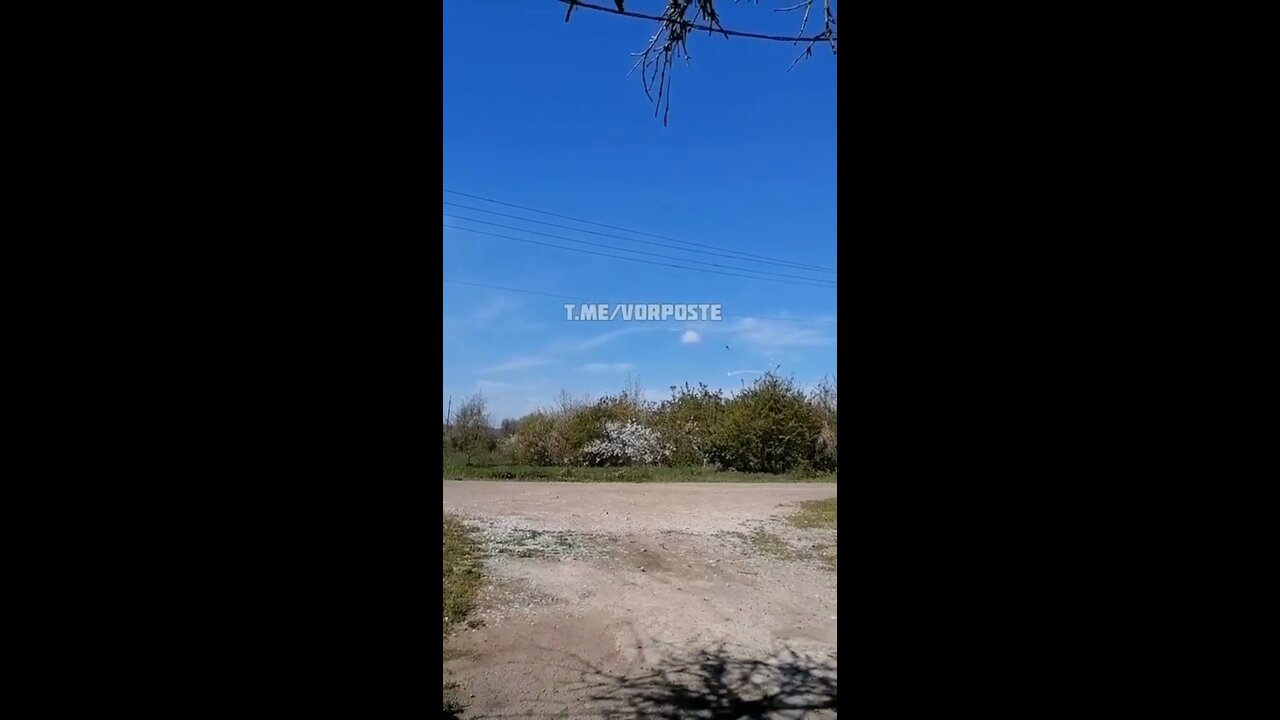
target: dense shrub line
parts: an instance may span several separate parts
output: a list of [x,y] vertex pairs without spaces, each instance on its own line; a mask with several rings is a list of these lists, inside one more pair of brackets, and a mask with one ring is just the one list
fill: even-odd
[[837,466],[837,397],[835,380],[826,380],[808,394],[792,380],[770,372],[758,378],[750,387],[730,397],[705,386],[671,386],[671,397],[659,403],[647,402],[636,388],[593,401],[577,400],[563,393],[556,408],[540,410],[519,419],[504,421],[500,429],[491,428],[483,397],[478,395],[467,400],[444,430],[444,449],[465,455],[468,462],[507,463],[529,466],[699,466],[746,472],[833,472]]

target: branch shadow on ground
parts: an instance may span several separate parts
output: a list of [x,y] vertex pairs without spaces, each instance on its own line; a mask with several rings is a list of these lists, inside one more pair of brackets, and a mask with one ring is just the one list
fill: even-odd
[[[665,643],[652,639],[642,639],[632,626],[630,643],[638,652],[625,670],[613,660],[604,661],[613,668],[608,670],[573,652],[534,644],[527,649],[544,653],[538,664],[576,677],[560,687],[562,694],[556,698],[514,698],[504,707],[481,710],[477,708],[448,708],[444,717],[453,719],[486,720],[543,717],[621,720],[696,718],[707,720],[780,720],[837,717],[837,674],[835,649],[812,656],[787,645],[775,645],[772,651],[745,648],[723,641],[707,646]],[[502,672],[526,672],[529,659],[521,659]]]
[[637,718],[701,718],[709,720],[756,720],[810,717],[817,713],[834,716],[837,709],[836,658],[819,659],[785,648],[764,658],[746,658],[721,643],[707,648],[669,652],[644,672],[636,674],[609,674],[593,668],[584,673],[584,682],[602,717],[617,720]]

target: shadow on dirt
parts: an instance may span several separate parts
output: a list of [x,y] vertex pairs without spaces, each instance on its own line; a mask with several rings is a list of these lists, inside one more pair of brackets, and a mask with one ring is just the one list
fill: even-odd
[[[673,719],[734,720],[784,720],[794,718],[835,718],[837,710],[837,677],[835,653],[812,656],[781,645],[772,653],[753,652],[721,642],[707,647],[678,646],[651,641],[643,642],[636,636],[634,643],[640,654],[628,670],[607,670],[576,654],[534,645],[545,654],[539,667],[558,669],[565,684],[557,686],[558,697],[512,697],[488,703],[489,707],[448,708],[445,718],[476,720],[541,717],[574,718],[603,718],[607,720]],[[502,672],[529,672],[528,660],[521,660]]]
[[624,675],[590,672],[584,677],[601,717],[622,720],[634,718],[702,718],[710,720],[754,720],[813,717],[816,711],[831,711],[819,714],[834,716],[837,709],[837,685],[835,660],[820,660],[785,649],[764,659],[745,659],[722,644],[708,648],[669,654],[646,672]]

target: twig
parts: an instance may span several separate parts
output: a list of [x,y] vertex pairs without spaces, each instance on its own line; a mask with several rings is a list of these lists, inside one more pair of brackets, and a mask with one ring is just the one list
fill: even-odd
[[[693,22],[681,20],[679,24],[689,29],[719,32],[727,36],[742,37],[763,40],[786,42],[827,39],[823,36],[804,38],[731,30]],[[665,17],[629,11],[623,11],[578,0],[556,0],[560,3],[605,12],[612,14],[643,19],[667,22]]]
[[[804,7],[804,13],[800,29],[797,37],[797,41],[804,34],[812,7],[813,0],[806,0],[806,1],[790,7],[775,9],[774,12],[789,12]],[[787,69],[789,73],[790,68]]]
[[[830,43],[834,54],[836,54],[835,18],[830,6],[830,0],[824,0],[824,28],[822,32],[810,39],[804,50],[799,54],[788,68],[787,73],[804,58],[811,57],[813,46],[820,40],[827,39]],[[790,7],[775,9],[775,12],[790,12],[804,7],[804,14],[799,35],[803,37],[813,4],[813,0],[804,0],[806,1]]]
[[[655,104],[655,118],[661,111],[664,127],[669,123],[670,95],[673,74],[670,66],[675,58],[682,57],[688,65],[691,59],[686,45],[690,31],[705,30],[709,33],[720,32],[725,38],[738,37],[796,43],[807,42],[806,47],[788,68],[787,73],[803,58],[811,56],[813,46],[820,41],[829,41],[834,54],[836,47],[835,19],[830,0],[824,0],[824,27],[822,32],[809,38],[804,35],[814,0],[805,0],[789,7],[776,9],[775,13],[805,9],[798,36],[782,36],[724,29],[715,6],[715,0],[668,0],[662,14],[657,16],[622,9],[624,2],[615,2],[616,8],[611,8],[579,0],[557,0],[567,6],[566,23],[575,7],[580,7],[612,14],[657,21],[658,28],[642,51],[634,54],[638,60],[627,72],[628,77],[639,68],[643,87],[647,98]],[[690,7],[695,9],[691,20],[687,18]],[[699,19],[706,19],[706,24],[700,23]]]

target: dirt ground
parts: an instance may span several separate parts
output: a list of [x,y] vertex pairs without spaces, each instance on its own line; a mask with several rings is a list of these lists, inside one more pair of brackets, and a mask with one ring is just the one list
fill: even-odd
[[445,685],[464,707],[462,718],[834,718],[836,703],[836,617],[835,530],[797,529],[784,520],[803,501],[836,497],[836,484],[647,484],[445,481],[443,508],[478,529],[487,553],[487,582],[469,625],[445,640]]

